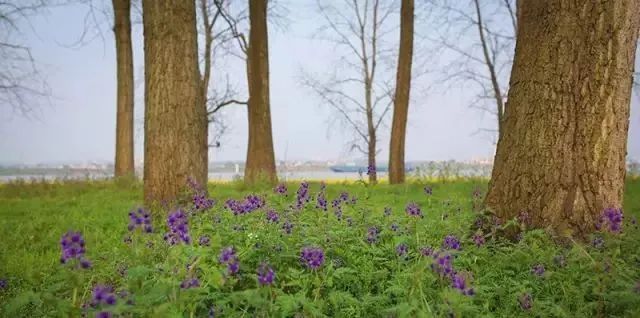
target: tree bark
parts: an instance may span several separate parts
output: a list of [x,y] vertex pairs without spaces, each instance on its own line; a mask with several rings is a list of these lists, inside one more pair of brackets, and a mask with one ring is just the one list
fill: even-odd
[[252,184],[262,180],[273,183],[277,181],[273,143],[271,121],[269,91],[268,31],[267,26],[267,0],[249,0],[250,30],[247,64],[247,70],[249,91],[248,114],[249,137],[246,163],[244,177],[245,183]]
[[112,4],[114,12],[114,30],[116,50],[117,68],[117,106],[116,129],[115,162],[114,173],[115,177],[131,176],[135,176],[134,157],[134,87],[133,58],[131,32],[130,9],[130,0],[113,0]]
[[640,21],[640,0],[603,1],[520,0],[518,4],[518,30],[514,63],[511,75],[509,96],[504,119],[504,132],[498,143],[493,172],[485,205],[503,219],[509,219],[521,212],[527,212],[531,218],[531,226],[551,228],[556,234],[581,236],[593,231],[603,209],[609,207],[621,208],[625,175],[625,162],[633,68]]
[[394,109],[390,142],[389,165],[389,182],[393,184],[405,183],[405,148],[406,130],[410,97],[411,74],[413,51],[414,0],[402,0],[401,9],[400,36],[400,43],[394,100]]
[[160,1],[150,0],[143,0],[143,11],[145,68],[145,136],[144,195],[146,205],[158,201],[171,202],[185,186],[188,177],[193,177],[199,184],[206,184],[207,161],[202,159],[207,150],[207,142],[202,132],[207,123],[205,110],[202,106],[202,98],[198,60],[195,1],[169,0]]

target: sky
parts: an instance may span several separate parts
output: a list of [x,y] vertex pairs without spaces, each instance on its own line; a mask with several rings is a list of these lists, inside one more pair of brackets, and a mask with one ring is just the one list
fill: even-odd
[[[82,46],[73,48],[68,46],[79,39],[84,26],[85,8],[68,6],[49,10],[44,14],[32,18],[30,27],[22,33],[26,45],[32,47],[32,52],[48,82],[52,93],[51,103],[39,107],[35,118],[26,118],[4,111],[0,115],[0,163],[29,163],[112,161],[114,157],[116,106],[116,73],[114,39],[108,29],[98,38]],[[269,32],[271,105],[275,153],[278,160],[343,160],[364,158],[360,153],[350,151],[347,142],[353,134],[333,121],[334,116],[308,89],[301,85],[301,71],[320,73],[335,69],[338,51],[332,44],[318,39],[316,32],[323,22],[306,1],[288,2],[287,29],[272,27]],[[425,57],[423,51],[419,51],[421,61],[426,61],[431,72],[413,82],[406,146],[406,159],[410,161],[425,160],[464,160],[493,157],[494,147],[491,135],[480,130],[495,127],[493,116],[468,106],[474,96],[472,84],[443,85],[438,63],[453,56]],[[246,109],[242,106],[229,106],[223,114],[228,129],[221,141],[221,147],[211,149],[210,161],[244,160],[246,156],[247,132]],[[143,138],[143,72],[142,25],[135,25],[133,37],[136,86],[136,105],[135,151],[137,161],[142,160]],[[243,77],[236,75],[245,73],[243,65],[239,59],[226,58],[220,60],[214,69],[214,83],[227,76],[240,92],[244,91]],[[633,97],[628,144],[629,158],[640,159],[640,95]],[[388,159],[388,126],[381,129],[379,161]]]

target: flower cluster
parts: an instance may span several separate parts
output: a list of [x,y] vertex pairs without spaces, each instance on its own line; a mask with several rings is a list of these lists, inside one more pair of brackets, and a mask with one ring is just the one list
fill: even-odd
[[379,231],[377,227],[373,226],[371,227],[369,227],[367,233],[367,242],[371,244],[373,244],[377,242],[378,240]]
[[318,208],[324,211],[327,211],[327,200],[324,191],[320,191],[317,196],[316,202],[316,208]]
[[283,223],[282,228],[286,234],[290,234],[292,233],[293,225],[289,220],[287,220]]
[[320,248],[310,247],[306,247],[301,250],[300,259],[301,263],[308,268],[313,270],[317,269],[323,265],[324,261],[324,251]]
[[450,277],[454,274],[453,263],[453,256],[447,252],[442,251],[432,254],[434,260],[431,266],[432,270],[442,277]]
[[372,165],[368,165],[367,170],[367,175],[370,176],[371,176],[376,174],[376,167]]
[[284,183],[279,183],[274,189],[274,193],[281,195],[286,195],[287,193],[287,185]]
[[616,208],[606,208],[603,212],[596,226],[598,230],[602,229],[604,227],[608,231],[614,233],[620,233],[622,229],[623,213],[622,209]]
[[531,272],[533,275],[538,276],[540,277],[544,275],[545,271],[545,268],[543,264],[537,264],[532,267]]
[[405,211],[409,216],[422,217],[424,217],[420,208],[415,202],[411,202],[406,206]]
[[271,223],[279,223],[279,214],[275,211],[271,209],[269,209],[266,214],[267,221]]
[[474,294],[474,289],[468,286],[467,287],[466,277],[460,273],[457,273],[453,275],[452,282],[452,287],[459,290],[463,295],[465,295],[470,296]]
[[199,245],[202,246],[209,246],[210,244],[210,237],[206,235],[201,235],[199,239]]
[[447,235],[444,239],[442,244],[442,248],[445,249],[461,250],[460,242],[456,236],[452,235]]
[[423,246],[425,247],[421,247],[420,250],[421,255],[425,257],[430,256],[434,254],[434,250],[433,248],[428,246]]
[[309,183],[305,181],[302,181],[296,193],[297,197],[296,198],[296,207],[298,210],[302,208],[305,204],[309,202],[310,198],[309,189]]
[[91,262],[84,257],[86,251],[85,246],[85,242],[80,232],[74,232],[70,231],[63,235],[60,242],[62,251],[60,259],[61,263],[65,264],[72,260],[77,260],[80,267],[85,269],[91,267]]
[[95,308],[101,305],[111,306],[116,304],[117,300],[116,296],[112,287],[108,285],[96,285],[92,292],[92,299],[90,305],[91,307]]
[[5,279],[0,279],[0,290],[5,289],[7,286],[7,280]]
[[225,204],[225,208],[231,210],[234,215],[240,215],[250,213],[264,206],[265,204],[264,200],[260,197],[256,195],[247,195],[243,201],[233,200],[235,199],[230,199],[226,200]]
[[195,211],[205,211],[210,209],[214,206],[215,202],[215,200],[208,197],[206,193],[207,192],[202,192],[198,193],[194,193],[192,199]]
[[259,284],[263,286],[267,285],[271,285],[273,282],[275,277],[275,273],[273,269],[265,263],[263,263],[258,267],[257,271],[257,275]]
[[189,234],[187,214],[180,209],[178,209],[170,214],[167,219],[167,224],[169,228],[169,232],[164,235],[164,240],[171,245],[174,245],[183,242],[186,244],[190,244],[191,240]]
[[181,282],[180,287],[180,288],[185,289],[200,287],[200,281],[196,278],[188,278]]
[[151,223],[151,217],[150,213],[146,210],[142,208],[139,208],[129,212],[129,220],[128,231],[132,231],[138,228],[142,229],[145,233],[151,233],[153,230]]
[[235,275],[239,270],[239,262],[234,248],[231,246],[223,249],[220,254],[219,259],[219,263],[227,265],[227,271],[229,275]]
[[605,241],[604,241],[603,237],[599,236],[598,236],[594,238],[592,242],[592,246],[597,249],[601,249],[604,248]]
[[397,232],[399,228],[399,225],[397,223],[393,223],[390,225],[390,229],[395,232]]
[[473,235],[473,240],[476,246],[479,247],[480,247],[485,244],[485,236],[480,233]]
[[396,246],[396,254],[399,256],[406,256],[408,252],[408,247],[406,244],[402,243]]

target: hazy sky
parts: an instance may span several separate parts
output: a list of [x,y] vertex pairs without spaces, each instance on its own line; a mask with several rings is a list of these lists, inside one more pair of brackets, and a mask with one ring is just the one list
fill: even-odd
[[[82,32],[85,8],[64,7],[51,10],[46,14],[33,20],[31,28],[24,31],[25,43],[32,47],[32,52],[47,77],[53,94],[52,105],[43,107],[35,119],[26,119],[8,114],[5,107],[0,117],[0,162],[26,163],[101,160],[112,161],[114,156],[116,79],[114,43],[112,32],[104,31],[104,41],[97,39],[77,49],[72,49],[65,46],[76,41]],[[350,132],[330,123],[330,110],[320,106],[318,100],[300,84],[301,69],[318,72],[335,67],[336,52],[334,47],[311,37],[321,22],[305,1],[289,1],[288,30],[270,30],[271,105],[276,158],[281,159],[329,159],[362,158],[359,153],[350,153],[345,143],[352,137]],[[436,84],[440,77],[435,71],[413,84],[405,158],[409,160],[429,160],[485,158],[493,155],[494,147],[490,137],[478,129],[493,127],[493,117],[468,107],[473,88],[459,86],[447,89]],[[211,151],[211,160],[242,160],[246,157],[247,123],[245,106],[232,106],[223,113],[230,128],[222,142],[222,147]],[[136,94],[136,157],[141,159],[142,151],[143,75],[141,62],[143,58],[141,24],[134,27],[134,53],[137,89]],[[633,97],[628,149],[630,157],[640,159],[640,109],[637,96]],[[222,71],[230,72],[230,79],[242,90],[242,77],[233,76],[245,72],[241,62],[227,61],[213,72],[220,78]],[[381,130],[379,161],[388,159],[388,142],[389,128]],[[438,69],[438,59],[434,59],[432,69]],[[427,91],[426,86],[436,86]]]

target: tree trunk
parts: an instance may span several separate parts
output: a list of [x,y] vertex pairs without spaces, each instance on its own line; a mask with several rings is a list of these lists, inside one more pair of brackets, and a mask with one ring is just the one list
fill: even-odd
[[248,52],[248,72],[249,99],[248,106],[249,138],[247,156],[244,179],[246,183],[252,184],[260,180],[264,180],[274,184],[277,179],[272,134],[269,93],[268,35],[267,26],[267,0],[249,0],[250,18],[250,32]]
[[609,207],[621,208],[625,175],[625,162],[633,67],[640,20],[640,0],[606,1],[602,0],[584,1],[520,0],[518,4],[518,30],[515,56],[504,122],[504,132],[498,143],[493,172],[485,205],[503,219],[509,219],[521,212],[527,212],[531,218],[530,226],[553,229],[559,235],[583,235],[592,231],[603,209]]
[[201,159],[206,155],[207,142],[203,133],[203,125],[207,124],[205,110],[202,106],[197,44],[195,1],[169,0],[160,1],[150,0],[143,0],[143,11],[145,68],[145,134],[144,195],[146,204],[161,201],[168,202],[173,200],[185,186],[188,177],[193,177],[200,185],[206,182],[206,160]]
[[405,148],[406,130],[410,95],[411,73],[413,50],[413,38],[414,4],[414,0],[402,0],[401,9],[400,36],[400,43],[394,103],[394,109],[390,142],[389,165],[389,182],[393,184],[405,183]]
[[114,173],[115,177],[130,176],[135,176],[134,157],[134,86],[133,59],[131,33],[130,8],[130,0],[113,0],[114,20],[114,30],[116,50],[117,68],[117,107],[116,130],[115,166]]

